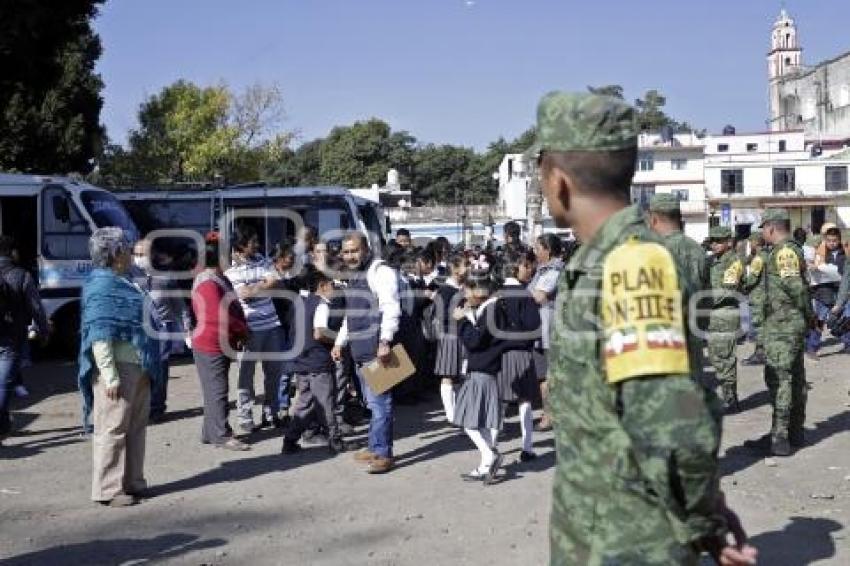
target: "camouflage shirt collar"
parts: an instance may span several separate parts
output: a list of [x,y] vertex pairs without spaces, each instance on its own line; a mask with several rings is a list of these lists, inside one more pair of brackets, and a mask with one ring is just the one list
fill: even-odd
[[594,265],[600,263],[602,256],[622,240],[622,234],[628,227],[645,222],[640,210],[635,204],[624,208],[611,215],[603,224],[599,230],[587,244],[581,246],[571,259],[565,270],[572,272],[586,272]]

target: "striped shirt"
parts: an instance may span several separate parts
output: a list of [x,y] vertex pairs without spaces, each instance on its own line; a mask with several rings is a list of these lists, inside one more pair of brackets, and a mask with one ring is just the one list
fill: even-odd
[[[224,273],[232,283],[237,294],[241,287],[252,285],[262,282],[269,278],[279,278],[271,262],[258,255],[247,261],[234,260],[232,267]],[[256,296],[251,298],[239,299],[250,330],[255,331],[269,330],[281,325],[272,300],[269,296]]]

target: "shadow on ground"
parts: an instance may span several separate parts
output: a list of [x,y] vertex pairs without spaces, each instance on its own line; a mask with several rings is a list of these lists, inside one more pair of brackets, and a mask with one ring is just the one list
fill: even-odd
[[68,564],[84,564],[88,565],[113,564],[142,561],[154,563],[195,551],[223,546],[228,542],[220,538],[202,540],[196,535],[184,533],[173,533],[150,538],[124,538],[92,540],[88,542],[57,546],[9,558],[3,561],[3,565],[10,566]]
[[834,520],[819,518],[791,517],[791,522],[780,531],[774,531],[755,536],[750,541],[759,551],[758,560],[760,564],[791,566],[801,566],[833,557],[836,549],[833,533],[842,530],[843,526]]

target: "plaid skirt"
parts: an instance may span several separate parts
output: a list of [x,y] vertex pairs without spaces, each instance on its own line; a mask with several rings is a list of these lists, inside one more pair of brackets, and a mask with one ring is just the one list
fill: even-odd
[[438,343],[434,374],[439,377],[449,377],[453,379],[458,379],[462,373],[462,367],[463,361],[466,357],[466,351],[459,338],[455,335],[442,335]]
[[502,356],[502,368],[497,377],[497,381],[500,399],[505,402],[514,402],[520,399],[531,401],[538,397],[538,381],[534,358],[532,351],[522,350],[512,350],[505,352]]
[[494,376],[478,372],[471,372],[460,387],[456,395],[455,410],[453,423],[463,428],[476,429],[501,429],[502,415],[497,382]]

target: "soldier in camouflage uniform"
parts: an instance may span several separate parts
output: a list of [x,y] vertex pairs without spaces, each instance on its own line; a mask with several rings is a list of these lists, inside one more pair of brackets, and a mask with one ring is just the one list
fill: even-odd
[[750,235],[749,239],[753,253],[749,261],[742,283],[742,291],[748,295],[752,323],[755,336],[755,350],[751,356],[743,360],[743,365],[762,365],[766,361],[763,343],[764,295],[764,267],[768,260],[769,252],[765,244],[760,231],[756,230]]
[[783,209],[768,209],[762,216],[762,232],[765,241],[773,246],[765,266],[763,339],[766,356],[765,379],[773,408],[771,436],[771,450],[775,456],[789,456],[793,447],[803,446],[806,398],[807,394],[803,355],[805,332],[813,326],[814,316],[809,294],[805,260],[801,248],[791,237],[788,212]]
[[[638,208],[628,205],[637,147],[634,109],[618,99],[593,94],[555,93],[543,97],[538,110],[538,141],[529,152],[538,157],[543,195],[558,226],[571,227],[583,243],[561,276],[550,353],[550,405],[555,432],[557,457],[550,531],[551,565],[696,564],[701,549],[730,564],[754,564],[756,550],[744,545],[745,536],[719,491],[718,454],[721,415],[716,395],[695,381],[687,346],[686,307],[690,285],[657,235],[649,230]],[[735,544],[726,539],[730,525],[736,538]]]
[[737,364],[736,345],[741,322],[739,309],[738,294],[744,269],[742,261],[735,252],[731,230],[727,227],[717,226],[711,228],[709,235],[714,259],[710,272],[710,280],[712,292],[712,307],[708,328],[708,348],[709,358],[721,384],[724,408],[727,412],[736,411],[738,407],[737,386]]
[[709,284],[707,254],[700,244],[683,233],[679,200],[674,194],[664,193],[651,196],[649,206],[648,223],[651,229],[662,237],[665,245],[692,280],[695,292],[707,289]]

